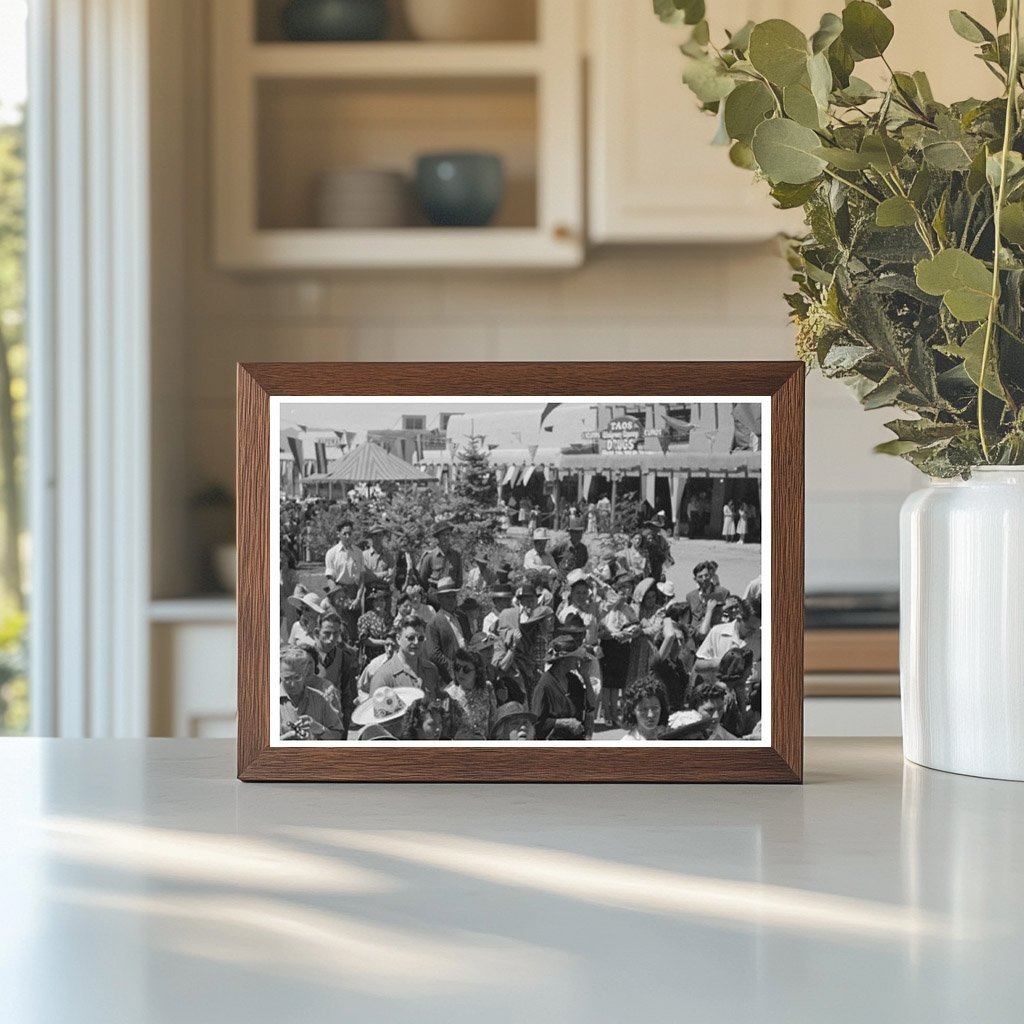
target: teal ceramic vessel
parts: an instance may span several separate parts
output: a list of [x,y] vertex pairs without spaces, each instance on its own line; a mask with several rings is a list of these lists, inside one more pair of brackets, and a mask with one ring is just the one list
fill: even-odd
[[294,41],[366,41],[382,39],[386,31],[388,18],[387,0],[290,0],[281,13],[282,30],[287,39]]
[[486,226],[496,215],[504,195],[504,172],[501,158],[493,154],[477,152],[448,152],[422,155],[417,162],[416,187],[419,200],[430,223],[436,226],[467,227]]

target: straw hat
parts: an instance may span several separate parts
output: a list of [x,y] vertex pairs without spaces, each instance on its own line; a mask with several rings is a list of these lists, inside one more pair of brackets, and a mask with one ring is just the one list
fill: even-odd
[[356,725],[365,726],[373,723],[380,724],[400,718],[418,700],[423,698],[424,690],[413,687],[401,687],[395,688],[383,686],[375,690],[368,700],[356,707],[352,713],[351,720]]
[[546,541],[550,540],[550,533],[545,527],[539,527],[533,531],[532,538],[533,541]]
[[432,535],[437,536],[445,532],[453,531],[453,524],[447,520],[442,519],[437,521],[436,521],[431,530]]
[[589,578],[587,573],[583,569],[576,568],[569,573],[566,579],[566,586],[569,590],[578,583],[587,583],[589,586]]
[[583,519],[578,517],[573,517],[569,519],[568,528],[569,532],[577,531],[581,532],[585,531],[585,523]]
[[320,601],[315,594],[308,592],[299,599],[293,596],[288,598],[288,604],[301,611],[308,610],[313,612],[318,615],[322,615],[324,610]]
[[359,741],[392,741],[398,739],[380,724],[370,724],[361,729],[355,738]]

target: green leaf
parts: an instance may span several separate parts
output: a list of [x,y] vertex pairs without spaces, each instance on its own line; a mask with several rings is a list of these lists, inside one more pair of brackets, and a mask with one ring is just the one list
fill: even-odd
[[934,181],[934,176],[928,165],[923,164],[915,176],[908,194],[909,199],[917,206],[921,206],[927,197]]
[[653,0],[653,10],[662,22],[669,24],[680,24],[697,25],[705,16],[705,0]]
[[771,189],[771,194],[779,209],[792,209],[801,207],[813,196],[817,189],[819,183],[814,181],[797,185],[783,182],[774,185]]
[[870,166],[884,173],[892,173],[903,158],[904,152],[899,143],[889,137],[877,134],[871,134],[864,137],[860,149],[860,153],[869,160]]
[[1006,17],[1007,11],[1007,0],[993,0],[993,7],[997,26]]
[[811,37],[812,54],[820,54],[827,49],[841,34],[843,30],[843,23],[841,18],[834,14],[826,13],[821,16],[819,29]]
[[[980,385],[982,362],[984,351],[985,325],[981,325],[959,346],[940,346],[937,350],[953,358],[963,360],[963,369],[976,387]],[[1005,392],[999,380],[996,365],[996,348],[994,341],[990,344],[989,358],[985,374],[985,391],[1000,399],[1005,400]]]
[[691,37],[692,41],[702,46],[707,46],[710,41],[710,31],[708,23],[706,19],[701,19],[694,27]]
[[746,53],[749,47],[751,33],[756,23],[752,21],[748,21],[743,27],[730,35],[729,42],[725,45],[724,49],[740,53]]
[[923,418],[916,420],[896,420],[886,423],[885,427],[895,434],[899,440],[908,441],[913,441],[920,444],[927,444],[957,436],[963,428],[957,423],[941,423]]
[[971,158],[960,142],[942,140],[925,144],[922,148],[922,153],[925,160],[934,167],[940,170],[951,171],[959,171],[968,170],[971,165]]
[[741,141],[735,141],[731,147],[729,152],[729,156],[731,163],[744,169],[753,171],[758,169],[757,163],[752,150],[749,145]]
[[826,55],[820,54],[810,58],[807,63],[807,69],[811,92],[823,116],[822,125],[826,125],[831,92],[833,87],[833,77]]
[[931,224],[942,247],[948,246],[949,240],[948,234],[946,228],[946,221],[949,205],[950,191],[944,190]]
[[684,70],[683,80],[700,101],[706,104],[720,101],[729,95],[736,86],[735,82],[716,60],[704,59],[689,59]]
[[926,104],[934,103],[934,96],[926,72],[918,71],[913,73],[912,77],[917,88],[918,94]]
[[892,22],[876,6],[863,0],[853,0],[843,10],[843,39],[861,59],[880,57],[885,51],[893,37],[894,29]]
[[920,447],[919,443],[914,441],[900,440],[892,440],[874,445],[873,452],[877,454],[884,454],[900,456],[904,455],[908,452],[914,451]]
[[897,401],[902,389],[901,379],[895,373],[861,398],[861,403],[867,411],[893,405]]
[[795,26],[781,19],[770,19],[755,26],[751,33],[748,58],[755,68],[771,83],[783,87],[796,83],[805,73],[809,52],[807,39]]
[[803,81],[784,87],[783,92],[783,105],[786,115],[797,123],[811,129],[817,129],[824,126],[824,118],[815,98],[811,91],[809,82]]
[[955,318],[964,322],[971,322],[987,318],[989,309],[992,274],[982,261],[959,249],[946,249],[930,259],[923,260],[917,264],[915,271],[917,283],[921,290],[932,295],[941,295],[947,307]]
[[881,228],[906,226],[910,226],[916,223],[917,219],[915,208],[909,200],[902,197],[897,196],[887,199],[879,204],[875,212],[875,221],[877,226]]
[[965,12],[957,10],[949,10],[949,19],[954,31],[963,38],[973,43],[980,44],[986,42],[994,42],[995,36],[979,22]]
[[1024,246],[1024,203],[1015,203],[1007,205],[1003,210],[1001,217],[1001,234],[1004,239],[1014,244]]
[[814,153],[821,143],[815,132],[787,119],[777,118],[760,123],[754,132],[752,148],[759,167],[771,183],[803,184],[818,178],[826,166],[826,162]]
[[819,147],[813,151],[816,155],[825,160],[831,165],[845,171],[856,171],[865,169],[871,166],[870,159],[858,152],[845,149],[830,147]]
[[[1024,157],[1015,151],[1007,152],[1006,169],[1006,176],[1007,187],[1010,192],[1016,187],[1015,183],[1024,173]],[[990,155],[986,162],[986,177],[994,193],[998,188],[1003,165],[1003,155],[1001,151]]]
[[770,89],[761,82],[747,82],[739,84],[725,101],[725,125],[730,137],[749,145],[756,127],[775,111],[775,101]]
[[855,65],[855,56],[841,35],[827,50],[828,60],[837,88],[844,89],[849,86]]
[[986,185],[986,167],[988,155],[987,147],[982,147],[972,159],[966,181],[966,187],[970,195],[975,196]]

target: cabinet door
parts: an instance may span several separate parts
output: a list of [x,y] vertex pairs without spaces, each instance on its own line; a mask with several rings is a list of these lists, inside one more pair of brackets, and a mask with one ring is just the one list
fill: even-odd
[[[700,112],[693,96],[680,80],[685,62],[677,46],[688,37],[689,27],[664,25],[655,17],[650,0],[590,0],[589,106],[589,229],[592,242],[705,242],[767,238],[781,231],[799,230],[803,220],[798,213],[775,211],[764,183],[755,183],[751,174],[729,163],[727,147],[710,145],[716,130],[715,119]],[[720,38],[724,28],[737,29],[749,19],[792,17],[805,31],[818,16],[799,17],[798,7],[822,10],[828,1],[738,0],[715,4],[707,4],[714,38]]]

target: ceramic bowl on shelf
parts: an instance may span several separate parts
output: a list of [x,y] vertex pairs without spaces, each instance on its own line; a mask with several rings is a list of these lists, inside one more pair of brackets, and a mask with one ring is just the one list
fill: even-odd
[[387,0],[289,0],[281,13],[281,24],[286,39],[293,41],[366,41],[382,39],[387,28],[388,16]]
[[535,0],[404,0],[403,6],[410,29],[416,38],[425,41],[485,41],[530,39],[535,37]]
[[445,152],[425,154],[418,159],[416,173],[416,191],[423,210],[431,225],[449,227],[478,227],[487,225],[497,213],[504,195],[504,173],[502,159],[495,154],[480,152]]
[[322,228],[370,230],[374,229],[402,227],[406,222],[408,187],[407,178],[398,172],[359,167],[341,167],[326,171],[320,176],[316,198],[316,225]]

